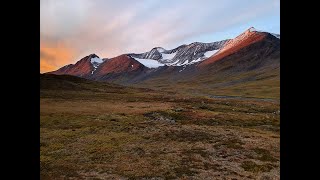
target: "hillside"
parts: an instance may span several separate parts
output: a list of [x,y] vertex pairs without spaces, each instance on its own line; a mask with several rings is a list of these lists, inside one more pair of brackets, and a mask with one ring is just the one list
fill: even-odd
[[226,51],[209,58],[196,66],[176,67],[170,67],[162,68],[161,72],[144,81],[140,82],[134,86],[153,88],[163,90],[169,90],[186,94],[202,95],[209,96],[221,95],[226,96],[237,96],[263,98],[279,99],[280,95],[280,40],[275,37],[268,34],[263,34],[263,38],[258,41],[250,43],[243,47],[242,42],[230,49],[232,51]]

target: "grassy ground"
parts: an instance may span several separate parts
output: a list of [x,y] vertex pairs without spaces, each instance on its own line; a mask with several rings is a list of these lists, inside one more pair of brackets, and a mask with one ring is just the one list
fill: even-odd
[[206,73],[199,74],[195,76],[189,77],[185,77],[178,80],[173,80],[170,78],[171,74],[166,74],[162,76],[144,81],[132,86],[139,87],[143,87],[155,89],[163,91],[170,91],[186,95],[198,95],[205,96],[209,97],[213,95],[228,96],[251,97],[252,98],[264,98],[280,100],[280,69],[276,68],[272,70],[266,70],[254,71],[239,73],[224,73],[210,74],[210,72]]
[[[40,157],[41,179],[183,179],[279,179],[280,167],[280,130],[279,103],[272,102],[213,99],[196,97],[189,97],[160,92],[151,91],[146,89],[136,89],[97,84],[86,83],[84,88],[75,90],[68,88],[68,90],[47,88],[41,88],[40,93]],[[94,91],[89,88],[94,86]]]

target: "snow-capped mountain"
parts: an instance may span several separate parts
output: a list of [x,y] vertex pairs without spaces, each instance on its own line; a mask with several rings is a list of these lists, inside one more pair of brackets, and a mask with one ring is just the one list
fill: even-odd
[[226,42],[220,50],[213,56],[212,56],[199,64],[200,68],[206,66],[233,54],[238,52],[245,47],[246,47],[252,44],[257,43],[261,41],[269,39],[271,41],[279,41],[280,34],[278,37],[276,34],[270,33],[264,31],[258,30],[253,27],[251,27],[236,37]]
[[[139,54],[132,53],[124,54],[111,58],[99,58],[96,54],[91,54],[83,58],[74,64],[67,65],[55,71],[48,73],[55,74],[64,74],[76,76],[99,81],[116,82],[122,84],[136,83],[159,77],[163,77],[170,80],[189,77],[193,77],[199,74],[210,74],[215,69],[222,72],[228,70],[244,71],[249,67],[252,69],[270,64],[270,54],[277,57],[280,51],[280,35],[257,30],[251,27],[233,39],[228,39],[210,43],[195,42],[187,45],[182,45],[170,50],[165,49],[161,47],[156,47],[147,52]],[[271,58],[276,60],[274,66],[278,66],[277,58]]]
[[[167,50],[161,47],[156,47],[147,52],[139,54],[131,53],[127,55],[134,59],[138,61],[145,66],[149,68],[157,68],[161,66],[184,66],[194,64],[200,62],[217,55],[224,54],[229,54],[233,52],[232,49],[241,46],[255,42],[257,40],[256,38],[265,34],[269,34],[279,39],[281,35],[258,30],[253,27],[251,27],[233,39],[228,39],[220,41],[209,43],[194,42],[188,45],[182,45],[176,48],[169,50]],[[251,40],[253,42],[247,42]]]
[[101,64],[105,61],[104,59],[100,59],[96,54],[91,54],[87,56],[86,56],[74,64],[70,64],[65,66],[61,68],[56,71],[50,72],[53,74],[64,74],[73,75],[81,77],[86,77],[94,73],[95,71],[99,66]]
[[139,54],[127,54],[131,57],[135,59],[146,66],[150,68],[154,68],[165,65],[170,66],[181,66],[193,64],[204,60],[208,58],[217,52],[221,48],[222,48],[225,43],[230,40],[222,40],[224,41],[219,41],[211,43],[207,43],[195,42],[188,45],[182,45],[176,48],[169,50],[167,50],[161,47],[156,47],[147,52]]

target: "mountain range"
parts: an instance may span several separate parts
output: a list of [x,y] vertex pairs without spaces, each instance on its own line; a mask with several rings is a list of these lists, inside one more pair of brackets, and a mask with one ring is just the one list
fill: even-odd
[[221,95],[244,96],[264,98],[279,98],[280,94],[279,90],[280,86],[280,36],[281,35],[257,30],[251,27],[233,39],[227,39],[210,43],[195,42],[187,45],[185,44],[170,50],[160,47],[156,47],[147,52],[141,53],[130,53],[124,54],[111,58],[101,58],[95,54],[91,54],[81,59],[74,64],[70,64],[47,74],[66,75],[71,75],[93,80],[107,82],[112,82],[118,84],[159,89],[173,92],[192,93],[199,95]]

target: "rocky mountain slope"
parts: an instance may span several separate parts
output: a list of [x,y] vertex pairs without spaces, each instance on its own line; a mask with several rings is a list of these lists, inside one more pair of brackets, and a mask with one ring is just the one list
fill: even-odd
[[[177,92],[191,93],[195,94],[208,96],[215,95],[243,96],[247,97],[268,98],[280,98],[280,40],[272,35],[263,33],[249,35],[246,40],[221,53],[211,57],[199,64],[182,67],[171,67],[173,66],[163,67],[157,71],[155,75],[135,85],[140,86]],[[248,43],[257,37],[262,38],[252,43]]]
[[67,75],[71,75],[75,76],[88,78],[89,76],[95,72],[95,71],[99,66],[101,64],[105,61],[104,60],[99,58],[100,57],[95,54],[91,54],[87,56],[86,56],[80,60],[76,63],[67,65],[55,71],[48,73],[50,74],[63,75],[61,74]]
[[162,64],[169,66],[180,66],[194,64],[194,63],[202,61],[216,53],[220,48],[224,46],[225,43],[229,41],[230,40],[222,40],[224,41],[220,41],[211,43],[207,43],[195,42],[188,45],[182,45],[176,48],[171,50],[167,50],[161,47],[158,47],[154,48],[148,52],[147,52],[140,54],[128,54],[129,56],[134,58],[139,61],[142,59],[146,59],[155,60]]
[[148,52],[137,54],[133,53],[125,54],[109,59],[100,59],[97,55],[92,54],[83,58],[75,64],[65,66],[56,71],[49,73],[54,74],[67,74],[94,80],[99,81],[112,82],[124,85],[131,85],[151,88],[168,89],[175,91],[184,91],[188,92],[193,91],[200,94],[220,94],[226,89],[232,89],[231,94],[250,96],[255,95],[251,91],[247,92],[238,91],[244,84],[249,83],[251,89],[255,89],[265,82],[270,86],[269,91],[262,97],[278,97],[280,70],[280,35],[256,30],[251,27],[233,39],[229,39],[211,43],[205,43],[195,42],[188,45],[182,45],[169,51],[161,47],[156,47]]

